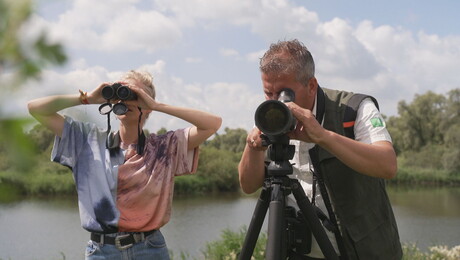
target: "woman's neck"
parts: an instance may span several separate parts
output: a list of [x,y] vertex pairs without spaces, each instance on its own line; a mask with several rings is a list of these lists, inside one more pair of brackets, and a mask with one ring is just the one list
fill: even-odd
[[120,129],[119,129],[121,141],[125,144],[127,145],[137,143],[138,141],[138,127],[137,125],[131,126],[133,125],[127,126],[120,124]]

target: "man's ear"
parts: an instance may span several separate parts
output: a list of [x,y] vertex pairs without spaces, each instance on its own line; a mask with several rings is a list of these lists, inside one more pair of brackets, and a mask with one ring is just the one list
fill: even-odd
[[316,96],[318,86],[317,79],[314,77],[313,77],[309,79],[307,89],[308,87],[308,94],[311,96]]

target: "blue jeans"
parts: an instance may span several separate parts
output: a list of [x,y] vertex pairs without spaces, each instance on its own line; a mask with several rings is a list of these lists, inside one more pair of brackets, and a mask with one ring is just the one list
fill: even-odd
[[122,250],[117,249],[115,245],[105,244],[100,244],[91,240],[87,244],[85,256],[85,260],[149,260],[153,259],[166,260],[170,260],[169,255],[165,240],[159,229],[152,234],[146,237],[145,241],[139,242],[133,245],[132,247]]

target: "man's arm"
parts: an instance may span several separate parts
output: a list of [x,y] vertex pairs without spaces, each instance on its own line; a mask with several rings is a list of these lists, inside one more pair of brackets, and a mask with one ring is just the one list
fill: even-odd
[[258,190],[263,184],[264,179],[265,175],[265,165],[264,161],[265,157],[265,152],[266,148],[262,146],[262,141],[260,137],[261,133],[259,129],[255,128],[249,133],[244,151],[238,167],[240,185],[243,191],[244,192],[249,194],[254,192]]
[[291,102],[287,104],[290,109],[299,122],[295,130],[288,135],[293,139],[296,139],[317,144],[332,154],[349,167],[362,174],[379,178],[390,179],[396,176],[397,168],[396,155],[391,143],[387,141],[377,141],[370,144],[363,143],[346,137],[325,129],[320,125],[310,110],[302,108]]

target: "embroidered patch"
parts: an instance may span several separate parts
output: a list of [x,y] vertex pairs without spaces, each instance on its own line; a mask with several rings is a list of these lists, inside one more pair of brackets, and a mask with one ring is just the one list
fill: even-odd
[[371,118],[370,120],[373,127],[382,127],[384,126],[383,121],[379,118]]

